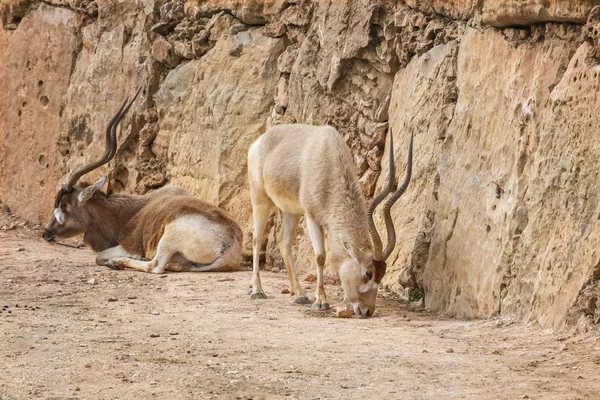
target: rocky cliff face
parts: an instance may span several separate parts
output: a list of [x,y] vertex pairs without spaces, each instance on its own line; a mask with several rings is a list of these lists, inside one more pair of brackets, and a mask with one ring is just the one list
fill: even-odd
[[[404,170],[408,137],[415,134],[414,182],[393,210],[399,239],[383,284],[406,300],[423,298],[427,308],[463,318],[508,315],[550,326],[599,321],[600,241],[600,212],[598,124],[599,49],[600,1],[530,1],[458,0],[446,1],[176,0],[106,1],[74,0],[5,0],[0,7],[0,81],[6,90],[0,98],[1,133],[0,198],[15,213],[41,223],[50,215],[54,193],[66,173],[101,154],[104,128],[122,101],[143,86],[143,95],[122,123],[116,160],[90,176],[110,175],[109,190],[143,192],[171,181],[226,209],[239,221],[250,239],[251,210],[246,179],[246,151],[268,125],[293,121],[336,126],[353,150],[357,171],[367,197],[380,187],[388,170],[386,135],[393,131],[399,174]],[[312,267],[311,249],[305,238],[298,241],[298,259],[306,271]]]

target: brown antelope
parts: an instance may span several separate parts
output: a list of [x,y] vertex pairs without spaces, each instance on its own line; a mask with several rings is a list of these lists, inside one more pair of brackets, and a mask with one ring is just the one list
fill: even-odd
[[144,195],[116,194],[107,195],[101,190],[106,180],[105,176],[93,184],[77,183],[82,176],[105,164],[114,157],[117,148],[116,129],[140,91],[128,105],[126,100],[109,123],[106,133],[106,150],[100,159],[73,172],[56,196],[54,214],[43,235],[46,242],[58,237],[71,237],[84,234],[84,242],[97,252],[96,263],[115,269],[127,268],[144,272],[161,273],[165,271],[224,271],[238,268],[242,258],[242,232],[238,225],[220,209],[196,198],[180,187],[167,186]]
[[[329,309],[323,284],[323,271],[326,259],[324,238],[327,233],[330,255],[330,264],[338,272],[344,292],[344,303],[359,316],[368,317],[374,313],[378,285],[385,273],[387,259],[395,246],[396,236],[390,213],[391,207],[405,191],[411,179],[412,163],[412,135],[410,140],[406,178],[401,186],[396,191],[393,140],[390,133],[390,173],[387,185],[366,210],[364,197],[358,182],[350,151],[343,139],[333,127],[294,124],[273,126],[251,145],[248,155],[248,168],[254,224],[253,237],[253,268],[252,299],[265,299],[259,275],[259,252],[267,221],[276,206],[282,213],[282,222],[278,240],[290,282],[292,294],[296,296],[296,302],[302,304],[309,302],[297,278],[291,252],[292,244],[300,217],[304,214],[316,258],[317,270],[317,287],[313,309],[324,310]],[[391,191],[395,191],[385,204],[384,211],[388,240],[386,248],[382,252],[382,243],[373,220],[373,212],[378,205]]]

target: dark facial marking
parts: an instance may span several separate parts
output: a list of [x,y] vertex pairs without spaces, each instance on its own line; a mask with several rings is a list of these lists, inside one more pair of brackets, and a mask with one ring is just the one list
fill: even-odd
[[379,284],[385,274],[387,265],[385,261],[381,260],[373,260],[373,263],[375,267],[375,282]]

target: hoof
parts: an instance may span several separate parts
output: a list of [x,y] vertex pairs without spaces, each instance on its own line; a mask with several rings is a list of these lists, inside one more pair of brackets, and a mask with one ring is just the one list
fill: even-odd
[[263,293],[265,292],[256,292],[251,294],[251,299],[267,299],[267,296]]
[[313,310],[320,311],[324,311],[329,309],[329,304],[325,302],[326,303],[322,303],[314,302],[311,307]]
[[304,296],[303,297],[299,297],[294,300],[295,303],[300,304],[309,304],[310,302],[308,298]]
[[115,261],[111,259],[107,261],[103,264],[107,267],[113,270],[119,270],[123,269],[119,267]]

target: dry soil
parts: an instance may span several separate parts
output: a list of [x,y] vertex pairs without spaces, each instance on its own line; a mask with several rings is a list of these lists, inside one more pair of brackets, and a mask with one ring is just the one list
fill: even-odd
[[[370,319],[337,319],[332,312],[312,312],[308,306],[295,305],[289,295],[280,292],[288,286],[285,273],[263,272],[263,285],[269,298],[261,302],[249,299],[250,271],[231,273],[173,273],[161,276],[125,271],[114,271],[94,265],[94,256],[89,249],[48,244],[41,240],[39,230],[16,223],[6,216],[0,222],[0,324],[0,399],[173,399],[236,398],[273,399],[288,398],[309,399],[354,398],[377,399],[600,399],[600,337],[595,334],[575,335],[536,328],[505,320],[459,321],[410,310],[382,293],[375,316]],[[326,287],[332,303],[339,303],[342,294],[336,285]],[[305,282],[311,294],[315,283]]]

